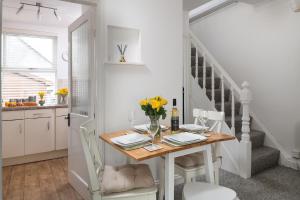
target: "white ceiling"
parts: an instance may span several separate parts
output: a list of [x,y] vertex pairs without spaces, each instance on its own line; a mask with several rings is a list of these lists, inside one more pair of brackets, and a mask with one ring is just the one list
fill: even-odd
[[[9,22],[16,22],[29,24],[38,25],[58,27],[66,27],[78,18],[81,14],[81,5],[63,1],[59,0],[3,0],[3,20]],[[36,2],[40,2],[45,6],[57,8],[57,14],[63,19],[59,22],[54,15],[52,10],[41,8],[41,13],[42,17],[40,21],[37,18],[37,7],[25,6],[23,10],[16,16],[17,9],[21,6],[20,2],[35,4]]]

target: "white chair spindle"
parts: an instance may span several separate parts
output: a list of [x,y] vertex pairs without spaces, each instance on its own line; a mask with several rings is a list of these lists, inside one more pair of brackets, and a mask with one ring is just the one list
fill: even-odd
[[195,51],[195,78],[197,81],[197,83],[199,79],[198,70],[199,72],[198,65],[198,50],[196,46]]
[[221,79],[221,109],[223,113],[225,109],[225,105],[223,104],[225,104],[224,91],[225,87],[224,89],[224,78],[222,74]]
[[206,94],[206,56],[207,55],[203,54],[203,89]]
[[235,101],[234,94],[234,90],[235,89],[231,88],[231,105],[232,103],[231,107],[232,105],[231,112],[231,127],[232,125],[231,130],[232,134],[235,135]]
[[212,80],[212,84],[211,82],[212,86],[212,92],[211,90],[212,93],[211,94],[213,106],[215,107],[215,84],[214,69],[214,65],[212,65],[212,73],[211,71],[212,75],[211,73]]

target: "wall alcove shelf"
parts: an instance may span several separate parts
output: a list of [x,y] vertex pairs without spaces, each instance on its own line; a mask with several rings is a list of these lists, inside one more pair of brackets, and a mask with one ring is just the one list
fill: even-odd
[[[141,35],[140,30],[132,28],[121,27],[117,26],[108,25],[107,28],[107,60],[104,64],[111,65],[124,65],[131,66],[129,65],[139,66],[143,66],[144,64],[141,60]],[[119,62],[121,56],[119,51],[117,47],[117,45],[127,45],[127,48],[125,54],[126,63]]]

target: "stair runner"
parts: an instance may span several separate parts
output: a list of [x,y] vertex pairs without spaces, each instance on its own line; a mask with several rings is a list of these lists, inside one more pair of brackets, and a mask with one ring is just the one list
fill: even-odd
[[[257,174],[267,169],[277,166],[278,164],[280,152],[276,149],[270,147],[264,146],[265,133],[261,131],[254,130],[253,131],[251,127],[250,136],[252,144],[252,175]],[[231,105],[232,103],[231,98],[231,94],[230,88],[224,87],[224,103],[225,121],[230,128],[231,126],[231,118],[232,112]],[[242,116],[241,107],[241,103],[235,98],[235,125],[236,137],[241,141]],[[221,78],[214,74],[215,80],[215,106],[218,111],[221,111],[222,100],[221,83]],[[206,94],[211,101],[212,97],[212,69],[207,63],[206,72]],[[198,83],[201,88],[203,88],[203,57],[200,55],[198,55]],[[196,69],[195,65],[196,65],[195,59],[196,53],[196,49],[192,47],[191,52],[191,58],[192,76],[195,78]],[[250,122],[250,128],[252,123],[251,124],[252,118]]]

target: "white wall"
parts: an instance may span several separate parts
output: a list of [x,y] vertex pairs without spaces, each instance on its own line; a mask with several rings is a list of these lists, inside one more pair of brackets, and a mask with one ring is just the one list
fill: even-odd
[[[182,19],[183,13],[182,4],[182,0],[106,0],[104,4],[104,19],[106,26],[111,25],[139,29],[141,32],[141,55],[142,61],[146,66],[119,66],[105,65],[105,128],[107,132],[125,129],[129,129],[128,113],[135,109],[137,121],[141,122],[144,121],[143,113],[140,110],[138,103],[140,99],[157,95],[161,95],[169,100],[168,110],[170,111],[172,98],[177,98],[180,111],[182,107],[182,87],[183,83],[182,67],[183,63],[182,59],[183,37]],[[107,164],[122,164],[125,160],[125,156],[119,154],[113,150],[107,147],[106,150],[106,158]],[[170,118],[161,123],[169,123]],[[155,164],[153,164],[154,175],[155,173]]]
[[[299,54],[300,50],[300,13],[293,13],[290,7],[289,1],[283,0],[275,0],[271,1],[263,1],[253,6],[247,4],[241,3],[226,8],[191,25],[193,31],[220,63],[229,73],[236,82],[240,84],[245,80],[250,81],[254,99],[251,107],[261,121],[263,122],[286,152],[290,153],[295,146],[300,148],[300,117],[299,113],[300,103],[300,94],[299,90],[300,80],[300,58]],[[272,144],[267,141],[268,146]]]

